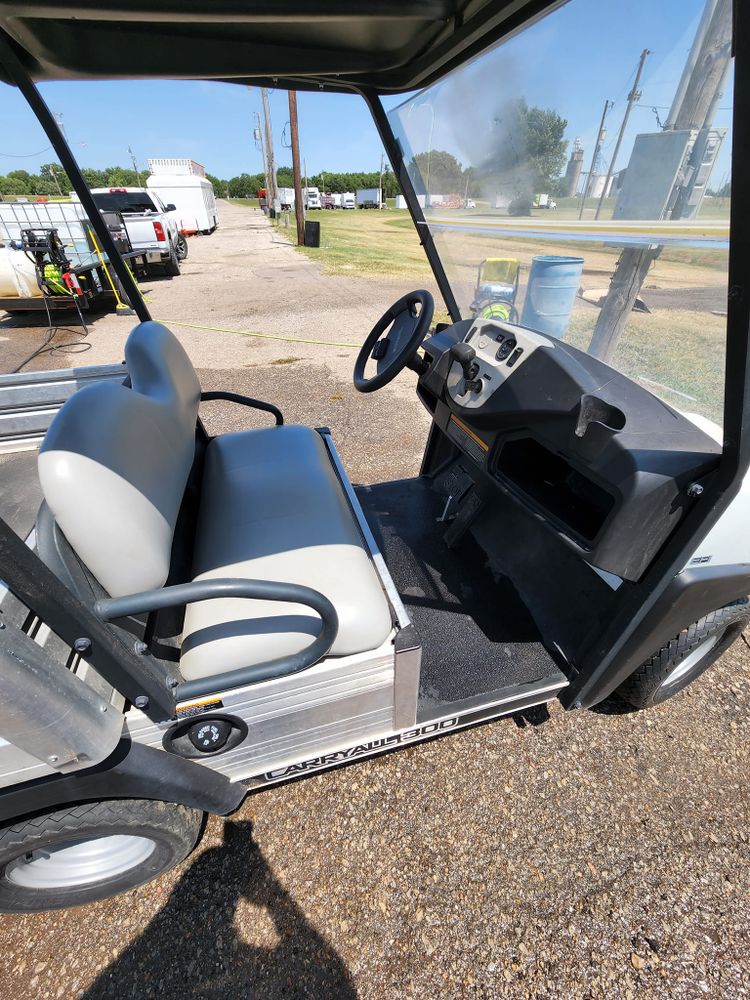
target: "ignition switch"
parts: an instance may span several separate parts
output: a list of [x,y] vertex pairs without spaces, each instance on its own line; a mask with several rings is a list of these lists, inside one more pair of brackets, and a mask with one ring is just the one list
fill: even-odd
[[231,722],[218,719],[213,719],[202,722],[196,722],[188,731],[188,736],[192,744],[198,751],[207,753],[219,750],[224,746],[232,730]]

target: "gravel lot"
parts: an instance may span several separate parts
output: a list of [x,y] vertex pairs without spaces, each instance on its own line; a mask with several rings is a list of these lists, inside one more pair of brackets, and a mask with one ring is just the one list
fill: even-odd
[[[126,895],[78,910],[0,919],[0,992],[7,997],[309,998],[526,997],[533,998],[750,997],[750,806],[748,793],[750,650],[740,641],[704,679],[676,699],[646,713],[626,713],[613,704],[597,711],[566,714],[558,704],[250,797],[234,818],[209,820],[200,848],[173,873]],[[222,206],[222,228],[210,239],[193,240],[182,278],[149,283],[153,315],[204,326],[326,341],[329,345],[295,344],[175,326],[209,387],[227,386],[281,403],[288,420],[330,425],[354,482],[415,474],[428,422],[414,396],[410,373],[374,397],[357,396],[350,385],[353,352],[329,344],[358,343],[383,309],[406,289],[402,283],[321,276],[314,265],[283,244],[253,210]],[[105,315],[94,322],[85,364],[117,360],[130,324]],[[33,349],[44,329],[0,321],[0,360],[5,371]],[[247,416],[221,404],[211,404],[210,428],[227,431]],[[52,363],[67,366],[71,359],[58,353]]]

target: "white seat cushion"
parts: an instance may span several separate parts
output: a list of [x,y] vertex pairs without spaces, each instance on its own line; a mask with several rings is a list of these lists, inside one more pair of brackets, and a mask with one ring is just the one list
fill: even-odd
[[151,321],[138,324],[125,344],[125,357],[132,388],[110,383],[92,384],[75,393],[56,414],[40,449],[38,461],[39,477],[47,505],[74,550],[112,598],[163,586],[168,576],[175,525],[194,458],[196,425],[201,389],[193,367],[181,343],[161,324]]
[[[194,580],[234,577],[295,583],[320,591],[333,603],[339,618],[338,635],[330,653],[342,656],[375,649],[387,639],[392,627],[390,611],[378,577],[320,435],[304,426],[285,426],[224,435],[210,441],[206,454],[193,566]],[[268,601],[222,599],[192,604],[186,608],[180,668],[185,679],[195,679],[296,653],[308,645],[320,629],[320,618],[306,606]]]

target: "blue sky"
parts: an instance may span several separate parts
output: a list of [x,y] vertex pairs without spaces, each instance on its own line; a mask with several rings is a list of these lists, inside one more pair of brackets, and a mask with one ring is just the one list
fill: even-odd
[[[653,106],[664,120],[703,7],[703,0],[576,0],[509,43],[485,62],[493,72],[468,76],[459,103],[447,104],[433,135],[433,148],[455,148],[465,163],[471,157],[472,141],[459,134],[469,120],[478,129],[494,101],[523,94],[530,103],[553,107],[569,120],[566,138],[582,137],[587,170],[605,97],[615,101],[603,154],[609,158],[641,48],[652,48],[642,80],[643,99],[634,111],[618,165],[625,165],[635,132],[657,130]],[[261,170],[261,158],[252,138],[256,110],[261,110],[260,90],[232,85],[181,81],[46,83],[41,89],[53,112],[62,113],[67,135],[80,162],[87,166],[128,165],[130,144],[142,166],[148,157],[181,156],[196,158],[213,173],[224,177]],[[309,170],[377,170],[382,147],[364,102],[354,95],[299,94],[301,152]],[[0,175],[21,167],[32,172],[53,157],[45,137],[22,98],[11,88],[0,84]],[[290,151],[281,144],[288,117],[287,94],[278,90],[270,95],[277,163],[290,163]],[[715,169],[712,182],[718,184],[729,169],[728,142]],[[729,126],[729,112],[720,110],[715,124]],[[431,127],[425,115],[422,130]]]
[[[607,133],[603,146],[600,169],[605,171],[612,154],[642,49],[649,49],[639,87],[642,93],[640,102],[634,106],[615,169],[626,166],[635,136],[640,132],[660,131],[656,115],[664,123],[692,45],[705,0],[575,0],[457,72],[454,77],[405,102],[399,114],[405,148],[414,153],[430,148],[451,150],[464,165],[480,162],[498,141],[491,133],[510,102],[522,97],[530,104],[552,108],[568,121],[565,137],[571,142],[580,136],[584,150],[584,169],[589,170],[605,98],[615,102],[606,119]],[[731,144],[725,140],[711,180],[718,187],[729,170]],[[713,124],[718,127],[730,127],[731,77]]]
[[[149,157],[192,157],[217,176],[230,177],[243,172],[254,173],[262,171],[261,155],[252,139],[256,111],[262,110],[260,89],[206,82],[168,81],[86,82],[50,82],[40,88],[53,113],[62,113],[66,134],[80,163],[87,166],[129,165],[128,144],[142,166]],[[298,94],[301,151],[312,174],[322,169],[339,170],[378,169],[382,147],[363,99],[347,95]],[[33,172],[52,157],[49,150],[36,156],[12,157],[3,154],[33,154],[49,144],[23,99],[13,88],[0,84],[0,175],[17,168]],[[291,163],[291,150],[282,146],[283,131],[288,119],[288,99],[286,91],[274,91],[269,95],[278,165]]]

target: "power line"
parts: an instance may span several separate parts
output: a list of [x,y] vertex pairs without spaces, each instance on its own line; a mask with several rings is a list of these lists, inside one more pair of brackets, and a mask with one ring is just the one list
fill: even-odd
[[50,145],[41,150],[37,152],[26,154],[16,154],[6,153],[0,152],[0,156],[12,158],[28,158],[40,155],[54,148]]

